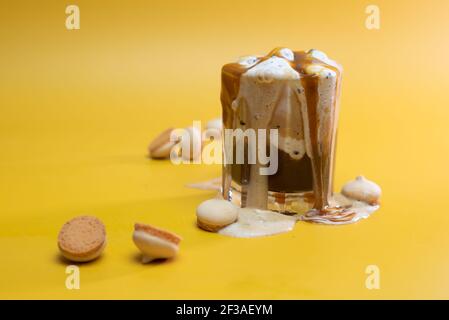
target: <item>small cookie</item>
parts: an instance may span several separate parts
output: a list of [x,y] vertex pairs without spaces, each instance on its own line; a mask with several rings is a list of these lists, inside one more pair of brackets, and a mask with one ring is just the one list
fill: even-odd
[[176,143],[176,141],[171,141],[170,138],[171,134],[174,129],[172,128],[168,128],[157,136],[151,143],[148,148],[149,156],[154,159],[162,159],[169,158],[171,150]]
[[[202,150],[202,137],[201,130],[196,127],[192,126],[184,129],[184,132],[181,139],[181,153],[182,157],[185,161],[196,160],[200,158]],[[190,152],[184,151],[184,148],[189,151]]]
[[202,229],[208,231],[215,232],[228,225],[236,221],[238,217],[238,207],[228,201],[220,199],[211,199],[205,201],[198,206],[196,210],[197,220],[197,225]]
[[347,197],[356,200],[365,202],[371,205],[375,205],[379,204],[379,200],[381,195],[381,188],[375,183],[367,179],[362,176],[358,176],[355,180],[349,182],[344,185],[341,191],[342,194]]
[[136,223],[134,228],[133,237],[133,241],[138,248],[143,253],[142,262],[147,263],[156,259],[166,259],[175,257],[179,249],[179,243],[182,238],[175,234],[146,224]]
[[62,255],[68,260],[76,262],[85,262],[93,260],[99,257],[103,251],[106,245],[106,237],[105,226],[98,218],[90,216],[79,216],[65,223],[61,229],[58,236],[58,246]]
[[215,129],[221,131],[223,127],[223,121],[221,117],[213,119],[209,121],[208,121],[206,125],[206,129]]

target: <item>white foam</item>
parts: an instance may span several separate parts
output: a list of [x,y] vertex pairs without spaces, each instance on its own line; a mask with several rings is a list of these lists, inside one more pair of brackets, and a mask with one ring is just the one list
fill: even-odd
[[[244,73],[241,78],[240,82],[239,95],[232,105],[236,112],[250,128],[256,129],[261,128],[268,128],[273,119],[273,113],[281,106],[288,109],[278,116],[283,120],[282,126],[288,118],[285,112],[290,113],[299,110],[298,101],[292,98],[295,89],[291,82],[299,83],[300,74],[292,68],[289,62],[284,58],[273,56],[259,63]],[[267,199],[268,185],[267,176],[259,174],[260,163],[256,163],[250,167],[250,171],[251,178],[248,184],[247,191],[248,198],[247,205],[253,207],[263,209],[267,209]]]
[[288,137],[279,137],[279,148],[285,152],[289,154],[289,156],[293,159],[299,160],[304,156],[305,152],[305,141],[302,139],[296,139],[286,136]]
[[244,74],[249,77],[253,77],[257,79],[259,83],[270,83],[276,80],[295,79],[299,79],[300,77],[298,72],[292,68],[286,59],[274,56],[261,62],[249,70]]
[[336,62],[328,57],[325,53],[316,49],[312,49],[307,52],[307,53],[311,55],[313,57],[319,60],[340,70],[342,69],[341,65],[340,65]]

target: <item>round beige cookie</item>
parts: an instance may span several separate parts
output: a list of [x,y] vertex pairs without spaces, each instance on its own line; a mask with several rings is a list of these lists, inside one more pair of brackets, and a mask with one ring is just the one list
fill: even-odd
[[100,256],[106,245],[106,233],[104,224],[97,218],[92,216],[79,216],[65,223],[61,229],[58,236],[58,246],[62,255],[68,260],[76,262],[85,262],[93,260]]
[[196,210],[197,220],[197,225],[202,229],[208,231],[215,232],[228,225],[236,221],[238,217],[238,207],[228,201],[221,199],[210,199],[203,202],[198,206]]

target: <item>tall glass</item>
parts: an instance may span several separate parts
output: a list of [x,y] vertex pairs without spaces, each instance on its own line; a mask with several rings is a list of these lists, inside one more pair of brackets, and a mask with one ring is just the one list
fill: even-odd
[[[341,68],[321,52],[315,50],[294,52],[285,48],[277,48],[264,57],[248,57],[238,62],[225,65],[222,70],[222,86],[221,97],[224,129],[223,148],[226,160],[223,166],[223,196],[243,207],[253,207],[273,210],[289,214],[302,213],[311,209],[324,210],[331,206],[335,144],[341,76]],[[246,132],[252,129],[256,134],[256,149],[263,145],[271,156],[270,147],[276,146],[277,171],[269,175],[261,174],[261,168],[269,166],[258,161],[252,163],[249,156],[254,148],[247,136],[241,137],[231,132]],[[238,163],[236,155],[239,143],[243,144],[244,156],[244,163]],[[266,130],[268,139],[261,139],[257,133],[259,129]],[[269,130],[277,130],[277,142],[269,135]]]

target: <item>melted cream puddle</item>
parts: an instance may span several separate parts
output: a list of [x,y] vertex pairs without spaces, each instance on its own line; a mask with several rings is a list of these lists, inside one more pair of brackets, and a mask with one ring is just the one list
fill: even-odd
[[[249,208],[243,208],[239,209],[239,217],[236,222],[218,231],[222,235],[241,238],[249,238],[273,235],[288,232],[293,230],[297,220],[322,224],[333,225],[342,225],[354,223],[367,218],[373,213],[379,209],[380,205],[371,205],[365,202],[351,199],[339,193],[335,193],[332,197],[331,206],[339,206],[344,209],[342,213],[332,213],[325,215],[319,214],[311,210],[303,214],[299,214],[291,216],[279,213],[274,211]],[[188,185],[189,187],[207,190],[215,190],[220,189],[219,178],[204,182]],[[311,205],[304,202],[298,202],[296,206],[305,209]]]
[[333,212],[326,215],[318,214],[312,210],[302,215],[289,216],[273,211],[248,208],[243,208],[239,209],[239,217],[236,222],[218,231],[222,235],[241,238],[249,238],[273,235],[292,231],[295,226],[297,220],[323,224],[334,225],[342,225],[354,223],[360,220],[368,218],[372,213],[379,209],[380,205],[370,205],[364,202],[349,199],[338,193],[333,196],[333,204],[344,208],[341,213],[337,213]]
[[293,230],[298,217],[294,217],[267,210],[263,210],[248,208],[243,208],[239,210],[239,217],[236,222],[220,230],[218,233],[229,236],[243,238],[247,238],[265,236],[287,232]]

